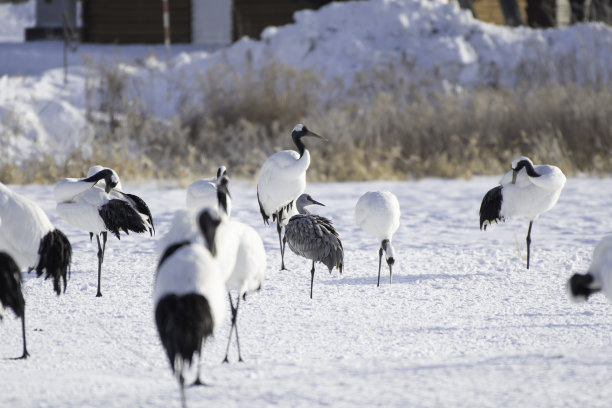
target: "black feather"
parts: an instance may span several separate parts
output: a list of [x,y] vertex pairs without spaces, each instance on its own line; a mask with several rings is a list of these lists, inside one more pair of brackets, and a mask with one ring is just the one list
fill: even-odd
[[[25,306],[25,302],[21,288],[21,274],[19,268],[11,256],[4,252],[0,252],[0,302],[4,307],[12,309],[18,318],[24,318]],[[0,313],[0,319],[3,317]]]
[[117,199],[113,199],[99,208],[99,213],[107,229],[119,239],[120,239],[120,229],[127,234],[131,231],[139,233],[144,233],[147,229],[146,225],[139,214],[128,202]]
[[260,212],[262,216],[264,223],[264,224],[269,225],[269,216],[266,214],[262,204],[259,198],[259,194],[257,190],[257,196]]
[[155,318],[159,336],[164,347],[172,369],[174,373],[177,368],[175,364],[177,356],[190,366],[196,352],[199,356],[203,340],[213,332],[213,320],[209,304],[206,298],[194,293],[180,296],[174,295],[168,295],[160,299],[156,307]]
[[502,186],[497,186],[486,193],[482,201],[479,214],[480,214],[480,229],[482,230],[484,225],[485,232],[487,226],[486,222],[491,223],[498,220],[504,220],[504,217],[500,213],[503,200],[502,191]]
[[154,223],[152,215],[150,210],[146,203],[140,197],[133,194],[122,193],[125,197],[131,200],[134,206],[138,212],[147,216],[152,229],[150,231],[151,237],[155,232]]
[[590,288],[594,280],[593,276],[589,274],[581,275],[583,274],[574,274],[569,280],[569,287],[573,296],[583,296],[586,300],[590,295],[599,291],[599,289],[595,288]]
[[38,252],[39,256],[39,262],[35,269],[39,278],[45,271],[46,275],[44,279],[53,278],[53,287],[58,296],[61,292],[61,284],[63,281],[63,289],[65,293],[67,282],[67,277],[69,276],[72,253],[71,244],[65,235],[58,229],[57,228],[45,235],[41,241]]
[[158,270],[166,260],[175,252],[179,249],[187,245],[190,245],[190,241],[185,241],[179,242],[171,245],[165,250],[160,259],[158,265]]

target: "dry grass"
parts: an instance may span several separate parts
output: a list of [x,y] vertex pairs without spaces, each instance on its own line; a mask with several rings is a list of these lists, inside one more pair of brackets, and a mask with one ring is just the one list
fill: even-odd
[[510,90],[497,87],[452,93],[423,94],[420,87],[387,70],[361,74],[347,90],[341,80],[334,84],[334,93],[312,72],[302,72],[273,62],[261,70],[251,68],[241,75],[226,67],[216,67],[202,77],[195,90],[203,99],[194,104],[184,103],[177,115],[167,122],[146,115],[142,102],[125,97],[127,77],[115,69],[100,70],[102,80],[89,81],[90,119],[96,130],[94,152],[90,158],[74,152],[69,159],[59,164],[50,156],[18,166],[13,163],[0,163],[0,180],[6,183],[52,183],[65,176],[83,175],[90,165],[99,163],[114,168],[127,180],[175,179],[186,183],[199,177],[212,175],[219,164],[226,164],[233,176],[252,179],[267,156],[278,150],[293,148],[289,131],[300,121],[329,139],[329,143],[308,140],[312,158],[308,179],[329,181],[418,178],[427,176],[446,177],[468,177],[485,174],[498,174],[506,170],[512,158],[523,153],[535,162],[556,164],[566,173],[612,174],[612,90],[610,86],[551,85]]

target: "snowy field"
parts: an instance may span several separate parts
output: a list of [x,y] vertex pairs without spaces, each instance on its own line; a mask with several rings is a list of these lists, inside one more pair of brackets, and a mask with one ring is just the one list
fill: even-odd
[[[231,349],[230,364],[222,364],[230,319],[204,348],[203,377],[212,386],[187,389],[187,403],[192,407],[332,406],[337,407],[449,407],[608,407],[612,398],[612,306],[597,294],[586,304],[570,304],[564,285],[571,274],[587,270],[594,245],[611,231],[612,179],[570,178],[556,207],[534,223],[531,270],[524,269],[526,219],[515,219],[481,232],[478,228],[478,211],[482,197],[498,180],[490,177],[468,181],[430,179],[404,183],[381,182],[308,185],[307,192],[328,206],[314,209],[334,220],[345,248],[345,270],[343,275],[317,267],[313,300],[309,299],[310,263],[287,250],[287,271],[279,271],[280,259],[275,228],[262,226],[252,183],[234,182],[231,187],[235,218],[254,226],[265,241],[269,270],[263,289],[241,304],[239,323],[244,363],[236,363],[235,347]],[[0,325],[0,407],[179,407],[179,394],[155,329],[151,296],[156,262],[155,243],[166,233],[174,210],[184,207],[185,190],[150,185],[124,189],[139,195],[148,202],[156,221],[157,235],[109,238],[103,271],[102,298],[96,298],[96,252],[87,235],[73,228],[57,216],[50,186],[10,186],[40,204],[55,225],[67,234],[73,245],[72,273],[66,293],[56,298],[49,282],[24,274],[29,360],[8,360],[21,354],[21,323],[9,312]],[[384,268],[379,289],[376,285],[378,243],[356,227],[352,214],[357,199],[364,191],[386,188],[397,194],[402,210],[401,225],[393,240],[398,254],[391,286]]]

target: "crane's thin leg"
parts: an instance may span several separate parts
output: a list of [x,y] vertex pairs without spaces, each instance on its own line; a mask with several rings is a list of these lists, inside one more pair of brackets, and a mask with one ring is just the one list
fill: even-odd
[[16,360],[21,359],[25,359],[30,356],[29,355],[26,345],[26,339],[25,320],[25,311],[24,309],[24,314],[21,319],[22,321],[22,329],[23,349],[23,353],[21,357],[15,358]]
[[532,227],[533,221],[530,221],[529,226],[528,232],[526,240],[527,246],[527,269],[529,269],[530,257],[530,246],[531,240],[530,236]]
[[277,230],[279,241],[279,245],[281,253],[281,270],[286,270],[284,263],[284,240],[281,239],[281,235],[282,225],[281,227],[280,222],[277,218]]
[[391,285],[392,281],[392,266],[393,265],[389,264],[390,278],[390,282],[389,282]]
[[228,290],[228,296],[230,304],[232,316],[231,319],[231,324],[229,336],[227,345],[226,350],[226,354],[223,363],[227,363],[229,362],[228,357],[229,349],[231,341],[233,331],[235,327],[236,319],[235,317],[238,309],[234,308],[233,301],[231,295],[231,294]]
[[243,360],[241,356],[239,338],[237,324],[237,318],[240,300],[240,296],[238,293],[238,296],[235,311],[233,318],[233,323],[235,330],[237,345],[239,360],[237,361],[242,362],[243,362]]
[[310,293],[310,297],[312,300],[313,292],[313,282],[314,278],[315,268],[314,263],[315,265],[314,259],[312,263],[311,276],[311,284]]
[[182,408],[186,408],[186,400],[184,386],[184,382],[183,369],[184,363],[181,358],[180,360],[179,358],[179,365],[178,374],[177,376],[180,388],[181,402]]
[[104,255],[104,251],[101,245],[99,235],[96,235],[97,242],[98,246],[98,251],[97,255],[98,259],[98,284],[96,297],[100,297],[102,296],[101,289],[101,269]]
[[381,267],[381,263],[383,251],[382,246],[379,250],[379,263],[378,274],[377,287],[379,287],[380,279]]
[[197,373],[196,380],[190,385],[193,386],[206,386],[209,385],[201,381],[200,375],[201,369],[201,359],[202,361],[201,354],[201,349],[198,353],[198,358]]

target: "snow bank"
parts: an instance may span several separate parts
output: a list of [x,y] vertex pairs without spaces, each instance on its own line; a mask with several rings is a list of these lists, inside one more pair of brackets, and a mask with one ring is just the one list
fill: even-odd
[[[85,83],[96,83],[91,70],[84,69],[83,56],[93,52],[97,61],[118,61],[103,54],[122,54],[120,71],[129,78],[128,94],[141,100],[148,113],[165,119],[176,115],[182,102],[202,103],[200,94],[194,91],[201,74],[222,63],[239,72],[249,66],[257,69],[275,61],[302,69],[316,70],[326,82],[340,77],[348,88],[357,74],[380,70],[391,72],[388,82],[400,79],[426,90],[493,85],[513,88],[521,83],[542,84],[574,82],[593,84],[610,83],[612,73],[612,29],[602,24],[577,25],[561,29],[539,30],[496,26],[476,20],[454,2],[435,0],[373,0],[368,1],[333,3],[316,11],[301,11],[295,14],[295,24],[266,28],[260,41],[243,38],[227,49],[211,53],[196,47],[176,47],[170,70],[154,56],[146,57],[146,50],[162,50],[150,47],[82,46],[77,57],[71,56],[70,81],[67,87],[61,81],[59,43],[39,42],[18,47],[1,44],[0,74],[7,73],[0,81],[0,135],[13,141],[5,153],[10,158],[23,158],[50,149],[62,160],[61,149],[89,145],[93,132],[85,119]],[[32,2],[24,5],[0,5],[0,15],[14,22],[15,32],[0,35],[0,40],[21,36],[24,21],[31,22]],[[27,77],[15,76],[17,72],[26,73]],[[16,61],[22,61],[23,69],[19,69]],[[11,24],[7,24],[2,30],[10,30]]]

